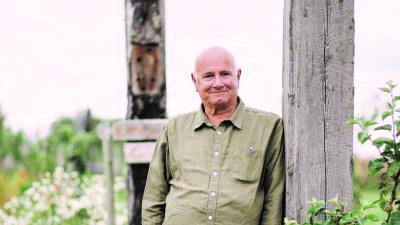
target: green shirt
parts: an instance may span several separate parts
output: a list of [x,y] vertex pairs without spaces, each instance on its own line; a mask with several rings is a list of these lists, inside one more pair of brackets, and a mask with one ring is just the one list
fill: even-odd
[[239,104],[233,116],[216,127],[211,124],[203,110],[182,115],[172,118],[163,129],[158,140],[149,171],[142,203],[142,225],[199,225],[204,224],[227,225],[257,225],[262,224],[275,225],[282,224],[282,217],[285,175],[282,120],[276,115],[245,107],[244,103],[238,98]]

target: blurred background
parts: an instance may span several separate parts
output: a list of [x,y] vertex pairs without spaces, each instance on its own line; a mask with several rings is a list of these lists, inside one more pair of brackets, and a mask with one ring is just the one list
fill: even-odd
[[[127,81],[124,1],[88,0],[38,0],[32,1],[10,0],[0,0],[0,161],[0,207],[14,196],[20,195],[46,171],[54,171],[57,165],[68,163],[82,174],[100,172],[102,156],[94,129],[100,121],[125,119],[127,111]],[[198,109],[200,101],[191,82],[190,75],[194,67],[194,57],[203,49],[211,45],[221,45],[232,51],[242,72],[239,94],[247,105],[281,115],[283,1],[251,0],[247,1],[219,0],[187,1],[165,0],[167,91],[167,117]],[[400,82],[400,31],[397,27],[400,20],[400,3],[395,0],[364,0],[355,2],[355,115],[369,116],[380,110],[388,99],[377,90],[387,81]],[[358,145],[355,140],[354,149],[355,157],[363,163],[355,165],[360,174],[362,187],[366,181],[365,160],[375,156],[372,147]],[[116,171],[123,176],[123,159],[116,157],[122,166]]]

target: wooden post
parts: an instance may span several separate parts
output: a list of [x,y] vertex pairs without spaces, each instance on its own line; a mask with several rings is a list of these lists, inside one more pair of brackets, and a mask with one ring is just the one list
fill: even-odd
[[[126,29],[128,77],[128,102],[127,119],[135,119],[166,118],[166,94],[165,71],[165,51],[164,0],[126,0]],[[141,202],[142,198],[149,165],[148,163],[135,163],[133,164],[128,164],[128,171],[127,175],[128,183],[128,221],[130,225],[137,225],[141,224]]]
[[306,217],[307,202],[313,198],[326,200],[338,194],[340,199],[349,203],[351,208],[352,198],[352,127],[344,124],[346,120],[353,117],[353,107],[354,29],[354,0],[311,0],[307,1],[295,0],[285,0],[284,19],[283,76],[283,114],[285,129],[287,179],[286,198],[286,216],[303,222]]
[[104,176],[106,191],[106,199],[105,204],[106,202],[107,218],[107,225],[115,225],[115,219],[114,200],[113,183],[114,185],[113,166],[113,162],[112,144],[111,131],[110,127],[108,123],[103,123],[98,126],[97,131],[98,135],[102,141],[102,146],[104,158]]
[[128,108],[127,119],[166,118],[166,102],[165,63],[164,6],[163,0],[126,0],[126,18],[127,52],[127,59],[129,75],[128,80]]

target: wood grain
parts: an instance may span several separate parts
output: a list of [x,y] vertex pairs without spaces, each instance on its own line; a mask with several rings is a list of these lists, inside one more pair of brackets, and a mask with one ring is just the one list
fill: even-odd
[[345,125],[345,121],[353,116],[354,101],[353,90],[354,50],[354,0],[285,0],[284,15],[283,68],[283,114],[285,129],[286,161],[287,171],[286,206],[286,216],[303,222],[306,218],[307,202],[313,198],[327,200],[339,194],[339,198],[351,204],[352,200],[352,126]]

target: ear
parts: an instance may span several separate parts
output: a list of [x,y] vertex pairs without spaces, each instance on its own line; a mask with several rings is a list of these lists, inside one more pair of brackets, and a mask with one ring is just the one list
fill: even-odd
[[193,82],[195,86],[196,92],[198,92],[197,86],[196,83],[196,74],[192,73],[191,72],[191,76],[192,82]]
[[241,70],[239,67],[237,70],[237,88],[239,88],[239,84],[241,76]]

